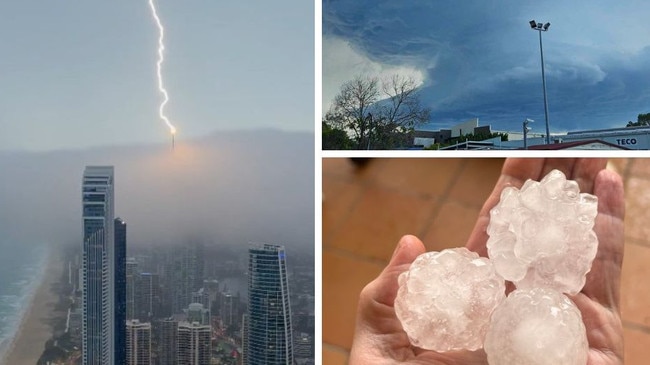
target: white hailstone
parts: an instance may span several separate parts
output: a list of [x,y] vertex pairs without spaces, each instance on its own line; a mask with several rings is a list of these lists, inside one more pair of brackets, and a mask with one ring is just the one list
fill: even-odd
[[430,252],[420,255],[412,264],[409,270],[399,276],[399,288],[395,304],[395,311],[412,344],[421,348],[438,351],[447,351],[461,349],[475,350],[482,347],[490,316],[495,307],[505,299],[505,281],[496,272],[490,261],[464,248],[455,248],[436,252]]
[[484,347],[489,365],[586,365],[588,356],[588,342],[580,311],[570,299],[562,294],[553,290],[540,288],[529,290],[515,290],[493,311]]
[[577,182],[567,179],[563,173],[554,169],[539,182],[529,180],[519,189],[507,186],[502,192],[499,203],[490,211],[490,222],[487,229],[489,237],[487,244],[488,254],[498,273],[506,279],[513,282],[518,289],[527,289],[539,287],[549,288],[565,293],[576,294],[581,290],[597,251],[598,240],[593,228],[597,211],[597,196],[580,192]]

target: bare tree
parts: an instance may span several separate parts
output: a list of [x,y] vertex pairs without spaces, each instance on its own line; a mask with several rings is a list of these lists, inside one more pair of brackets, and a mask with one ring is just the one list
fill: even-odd
[[387,149],[407,146],[414,127],[429,120],[430,110],[421,106],[417,90],[417,83],[413,78],[399,75],[394,75],[379,82],[378,78],[359,76],[343,85],[330,110],[326,115],[323,122],[328,125],[346,132],[350,135],[356,149]]
[[382,115],[385,119],[386,123],[391,124],[405,128],[411,128],[429,120],[430,114],[430,110],[421,106],[420,100],[417,94],[417,82],[411,77],[402,76],[398,74],[395,74],[383,80],[382,85],[382,89],[385,95],[388,96],[388,102],[382,106]]
[[352,132],[357,149],[363,148],[363,143],[367,138],[371,130],[371,124],[370,109],[378,99],[379,95],[378,82],[377,78],[357,76],[355,79],[347,82],[342,86],[341,91],[336,97],[331,109],[326,116],[325,120],[344,130],[348,130]]

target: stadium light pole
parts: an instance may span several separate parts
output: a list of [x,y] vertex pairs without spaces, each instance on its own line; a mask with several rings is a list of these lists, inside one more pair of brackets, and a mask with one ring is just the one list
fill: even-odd
[[531,29],[539,31],[539,38],[541,59],[542,75],[543,86],[544,104],[545,112],[546,134],[546,144],[550,144],[550,135],[549,126],[548,109],[547,98],[545,78],[544,59],[543,55],[542,36],[542,31],[548,31],[550,24],[548,22],[544,24],[535,22],[535,20],[531,20],[529,23]]

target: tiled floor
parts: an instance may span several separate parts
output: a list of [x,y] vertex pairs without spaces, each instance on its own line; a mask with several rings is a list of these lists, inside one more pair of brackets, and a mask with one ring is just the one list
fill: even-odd
[[[382,270],[400,237],[408,233],[421,237],[429,251],[464,245],[481,207],[498,178],[503,159],[398,159],[372,159],[364,165],[356,165],[349,159],[323,159],[323,365],[341,365],[346,363],[352,339],[357,299],[360,290]],[[626,343],[625,352],[627,365],[647,364],[650,343],[650,223],[650,160],[636,159],[618,159],[610,161],[610,167],[618,171],[624,179],[626,191],[626,242],[622,284],[622,308]]]

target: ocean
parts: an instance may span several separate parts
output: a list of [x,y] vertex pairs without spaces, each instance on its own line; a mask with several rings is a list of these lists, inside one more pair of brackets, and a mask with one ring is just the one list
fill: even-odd
[[0,360],[4,357],[6,349],[11,343],[19,328],[22,319],[29,307],[31,300],[43,278],[47,265],[48,250],[46,244],[21,244],[0,241]]

